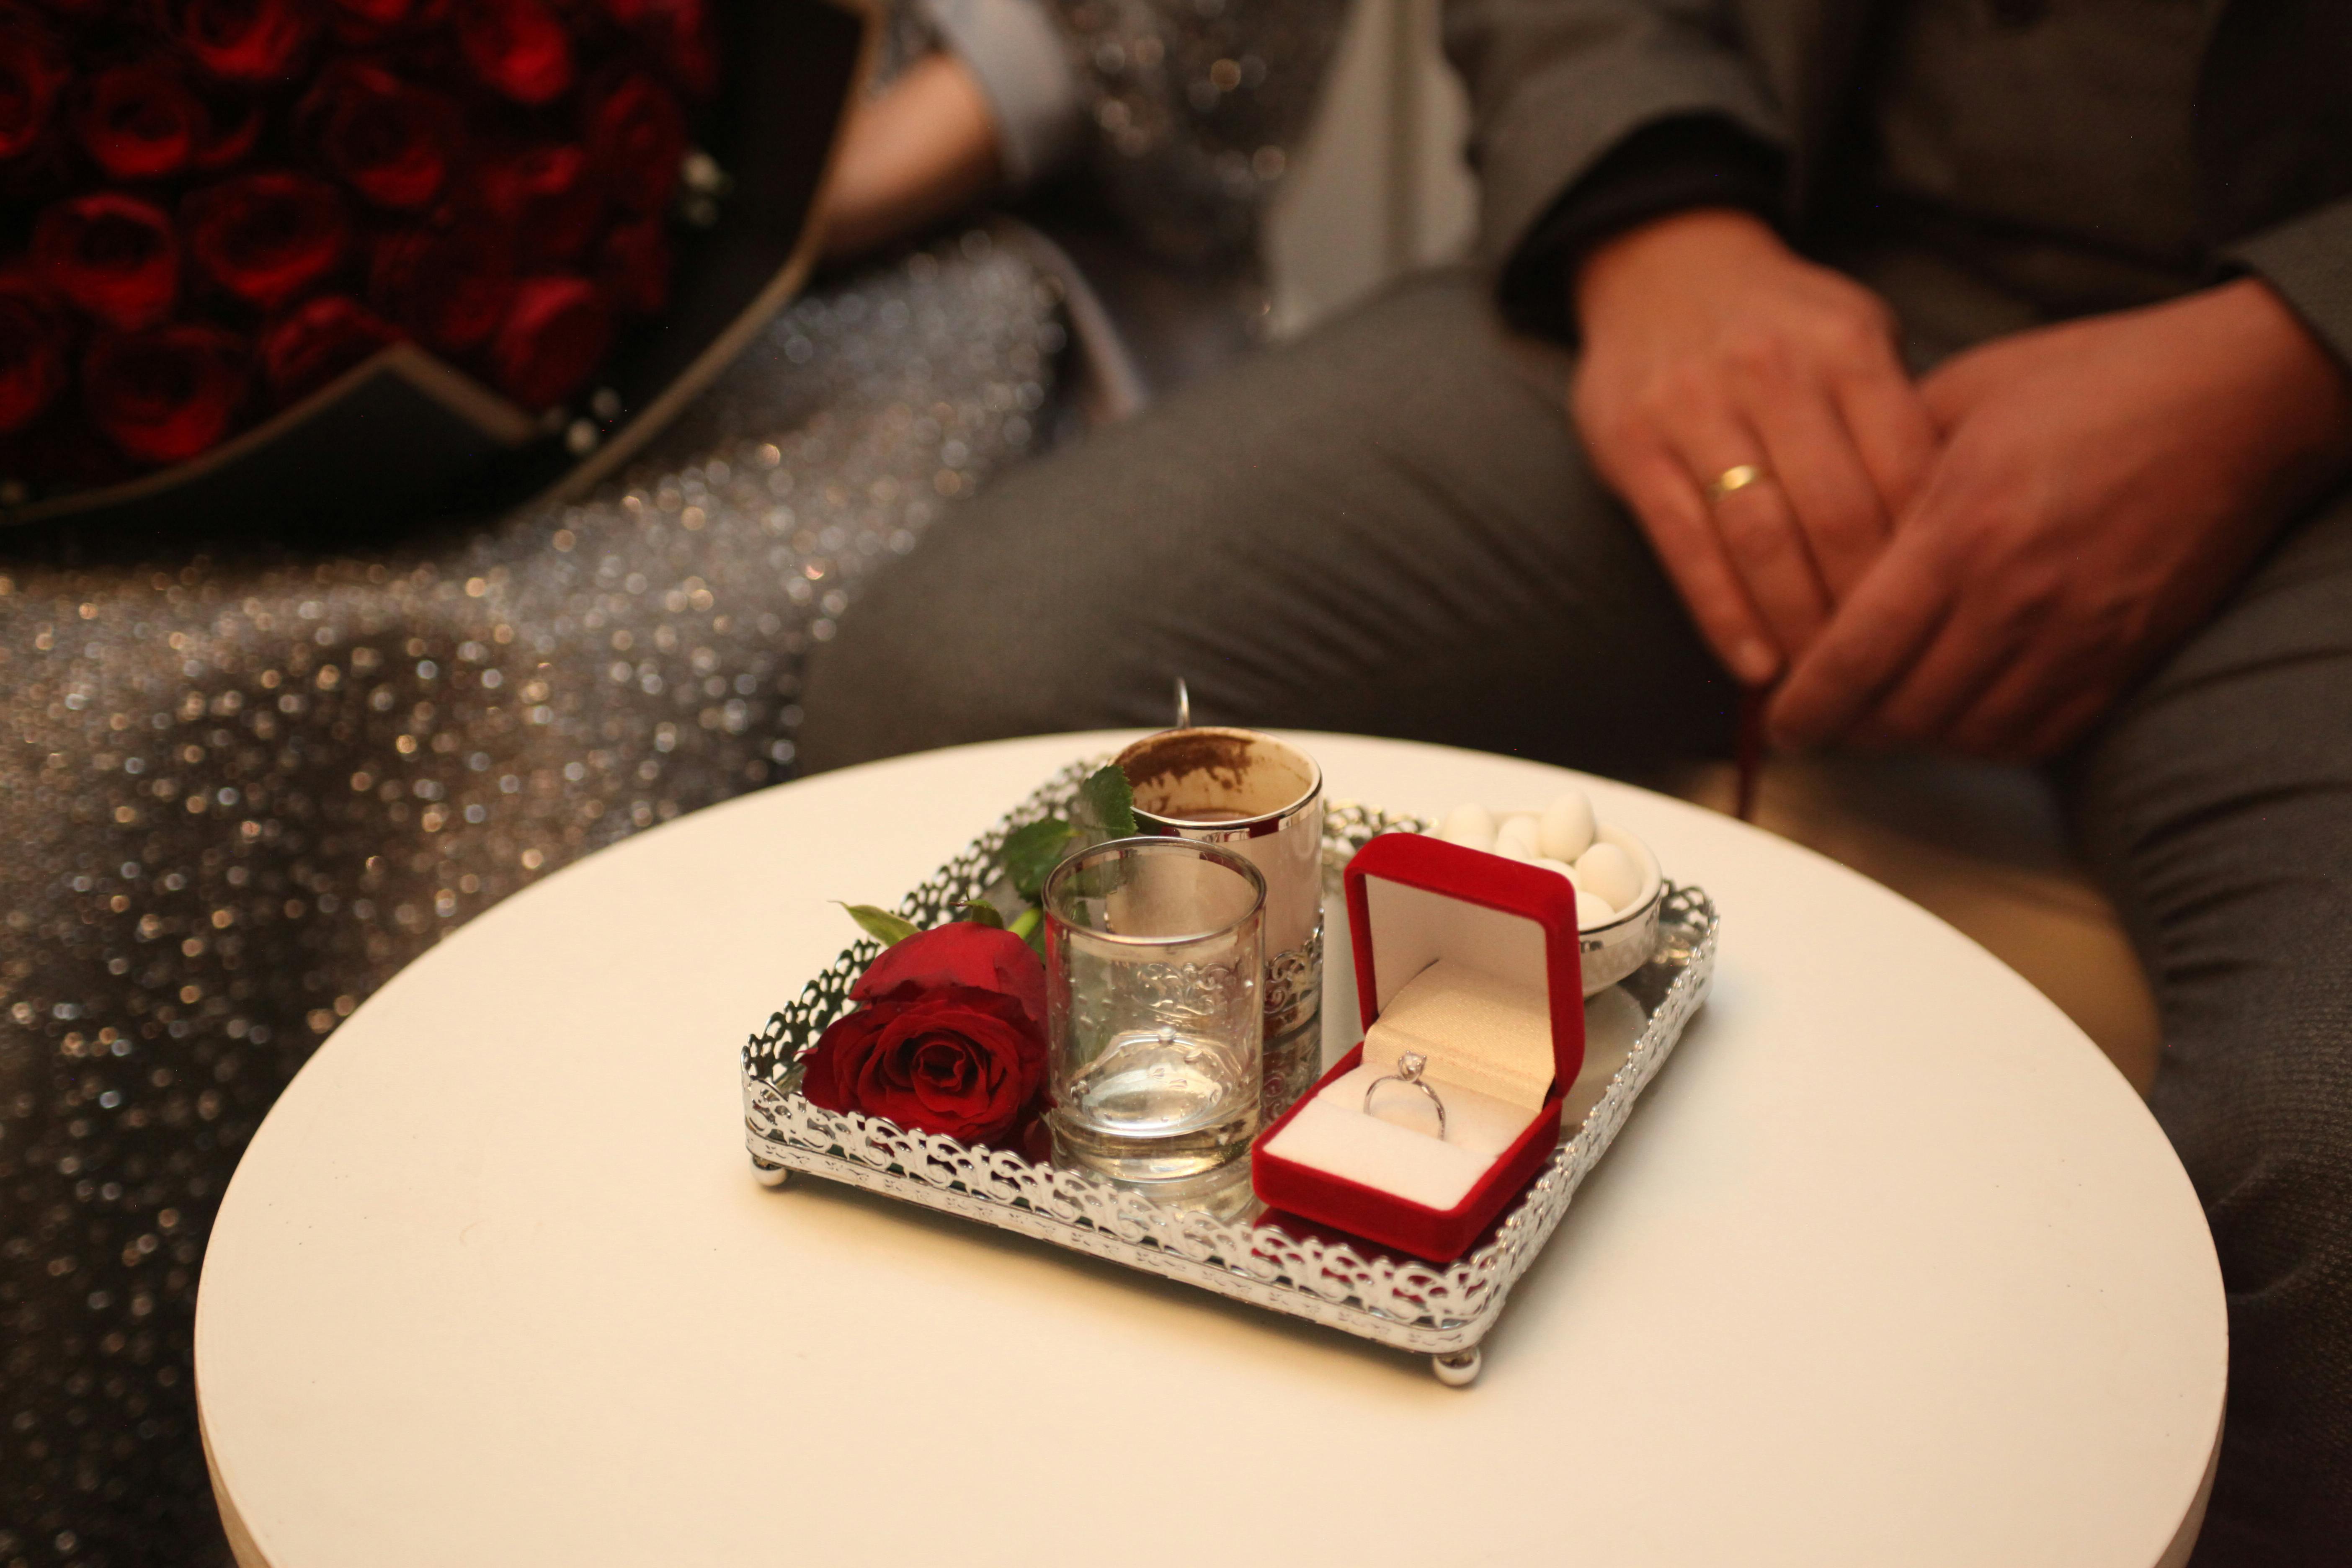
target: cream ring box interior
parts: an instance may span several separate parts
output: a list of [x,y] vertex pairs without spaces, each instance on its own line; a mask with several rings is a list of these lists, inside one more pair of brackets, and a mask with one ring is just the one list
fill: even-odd
[[[1577,1081],[1585,1056],[1585,1009],[1574,889],[1564,877],[1536,866],[1424,837],[1398,834],[1375,837],[1351,862],[1345,876],[1365,1038],[1259,1140],[1253,1156],[1253,1184],[1268,1205],[1442,1261],[1457,1257],[1533,1174],[1556,1143],[1564,1093]],[[1444,1135],[1427,1096],[1405,1084],[1383,1084],[1368,1110],[1365,1091],[1410,1051],[1426,1058],[1421,1077],[1445,1103]]]

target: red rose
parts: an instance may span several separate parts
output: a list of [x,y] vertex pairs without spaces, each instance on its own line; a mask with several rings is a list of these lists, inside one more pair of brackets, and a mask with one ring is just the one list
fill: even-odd
[[599,247],[596,268],[597,280],[618,309],[632,314],[649,315],[662,311],[667,300],[672,257],[664,225],[658,218],[644,218],[620,222],[608,231]]
[[802,1089],[812,1103],[826,1110],[885,1117],[898,1125],[978,1142],[999,1139],[1016,1128],[1044,1078],[1045,1051],[1043,1037],[1011,996],[973,987],[908,985],[839,1019],[827,1028],[808,1059]]
[[441,192],[458,148],[459,132],[455,106],[437,93],[406,81],[379,65],[346,58],[329,67],[298,109],[297,123],[331,169],[371,204],[397,210],[414,210],[426,205]]
[[1044,970],[1041,962],[1024,942],[1001,930],[957,921],[905,939],[879,954],[849,993],[862,1006],[830,1026],[806,1059],[802,1089],[812,1103],[827,1110],[884,1116],[899,1124],[976,1142],[1002,1138],[1018,1125],[1042,1085],[1045,1068]]
[[69,77],[69,67],[61,48],[47,28],[30,14],[12,7],[0,10],[0,160],[14,159],[40,142]]
[[163,26],[179,45],[205,69],[224,80],[243,83],[274,82],[289,77],[316,25],[316,15],[310,0],[155,0]]
[[139,333],[101,335],[84,357],[82,392],[91,420],[125,455],[144,464],[160,465],[183,461],[214,447],[230,429],[243,397],[248,372],[243,341],[218,327],[197,323],[175,323]]
[[550,144],[486,160],[478,178],[478,192],[485,208],[516,237],[518,255],[524,265],[566,262],[584,250],[603,223],[605,198],[594,179],[587,154],[576,146]]
[[40,279],[77,308],[108,326],[129,331],[154,324],[168,317],[177,294],[180,260],[179,245],[168,217],[151,203],[116,193],[100,192],[60,201],[42,213],[32,232],[31,255]]
[[152,59],[104,69],[92,78],[75,118],[76,133],[83,148],[108,176],[125,181],[162,178],[179,172],[210,139],[208,115],[177,68],[166,60]]
[[389,234],[377,243],[370,270],[370,296],[376,308],[434,348],[460,353],[484,342],[505,318],[514,293],[514,260],[511,241],[493,225],[477,220],[445,230],[416,228]]
[[1044,963],[1025,942],[1005,931],[958,921],[901,940],[879,954],[848,993],[852,1001],[871,1001],[908,984],[925,988],[959,985],[1002,993],[1013,998],[1042,1037],[1046,1016]]
[[0,275],[0,434],[17,432],[34,421],[48,407],[67,380],[69,324],[48,291],[23,274]]
[[538,105],[551,101],[572,85],[574,67],[569,33],[541,0],[461,0],[457,25],[460,50],[477,76],[495,91],[521,103]]
[[194,194],[187,204],[190,255],[217,286],[263,312],[275,311],[318,283],[341,263],[350,237],[350,225],[340,194],[329,184],[307,175],[279,172],[242,175]]
[[672,93],[647,76],[631,73],[597,98],[587,117],[586,138],[591,155],[617,202],[633,212],[650,216],[664,211],[671,198],[688,143],[685,114]]
[[864,1005],[828,1027],[806,1059],[802,1089],[811,1102],[824,1109],[883,1116],[901,1125],[973,1141],[998,1140],[1015,1131],[1042,1087],[1045,1068],[1044,969],[1034,951],[1004,931],[956,921],[905,939],[882,952],[851,988],[850,998]]
[[509,395],[530,409],[556,405],[585,382],[602,362],[611,342],[611,310],[597,289],[584,279],[566,274],[525,279],[516,289],[513,302],[489,349],[493,378]]
[[337,294],[310,299],[265,330],[257,346],[265,380],[278,405],[289,404],[324,385],[404,336],[400,330],[354,300]]

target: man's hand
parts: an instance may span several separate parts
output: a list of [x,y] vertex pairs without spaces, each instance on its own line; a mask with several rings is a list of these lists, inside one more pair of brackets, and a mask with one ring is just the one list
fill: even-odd
[[1774,742],[1793,746],[1845,737],[1877,744],[1935,744],[1985,756],[2042,757],[2071,741],[2159,653],[2205,617],[2284,518],[2352,460],[2352,400],[2343,371],[2265,284],[2247,279],[2166,304],[2016,334],[1955,357],[1922,384],[1945,439],[1941,454],[1892,542],[1790,676],[1768,713]]
[[954,55],[941,51],[918,62],[879,96],[853,108],[831,179],[824,195],[824,250],[829,259],[844,259],[907,235],[971,205],[992,190],[1002,178],[997,128],[991,110],[971,71]]
[[[1584,346],[1571,396],[1571,413],[1600,474],[1632,507],[1715,653],[1745,683],[1762,686],[1807,648],[1876,556],[1935,454],[1934,424],[1895,352],[1893,314],[1880,299],[1850,279],[1797,258],[1765,224],[1744,213],[1713,209],[1676,214],[1630,230],[1596,248],[1577,274],[1574,302]],[[1770,477],[1710,502],[1706,487],[1728,469],[1752,463]]]

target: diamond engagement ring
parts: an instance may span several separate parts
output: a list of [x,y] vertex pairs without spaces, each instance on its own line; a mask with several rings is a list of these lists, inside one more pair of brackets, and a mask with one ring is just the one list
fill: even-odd
[[1710,504],[1719,502],[1727,497],[1770,477],[1769,470],[1757,464],[1741,464],[1727,468],[1706,486],[1706,499]]
[[1438,1137],[1442,1142],[1445,1137],[1447,1120],[1445,1106],[1433,1087],[1423,1078],[1428,1060],[1423,1053],[1407,1051],[1400,1054],[1394,1072],[1375,1079],[1366,1088],[1362,1108],[1369,1115],[1375,1093],[1381,1085],[1392,1080],[1417,1089],[1426,1096],[1435,1110],[1438,1121]]

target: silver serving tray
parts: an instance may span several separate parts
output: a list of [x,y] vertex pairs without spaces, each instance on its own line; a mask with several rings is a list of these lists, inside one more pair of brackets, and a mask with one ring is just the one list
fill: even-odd
[[[1431,1357],[1443,1382],[1465,1386],[1480,1370],[1479,1344],[1564,1215],[1578,1186],[1612,1141],[1707,993],[1719,931],[1716,910],[1701,889],[1667,885],[1655,955],[1620,984],[1644,1020],[1622,1065],[1525,1192],[1475,1249],[1453,1264],[1438,1265],[1360,1239],[1318,1232],[1296,1236],[1258,1217],[1265,1212],[1243,1184],[1171,1203],[1126,1184],[857,1114],[821,1110],[799,1093],[800,1058],[847,1006],[847,990],[880,948],[871,938],[852,946],[749,1040],[740,1058],[747,1143],[758,1179],[776,1187],[795,1169],[965,1217]],[[966,901],[1004,892],[995,858],[1010,831],[1071,804],[1090,761],[1067,768],[899,903],[899,912],[926,929]],[[1326,816],[1327,879],[1379,832],[1427,830],[1426,822],[1336,800]]]

